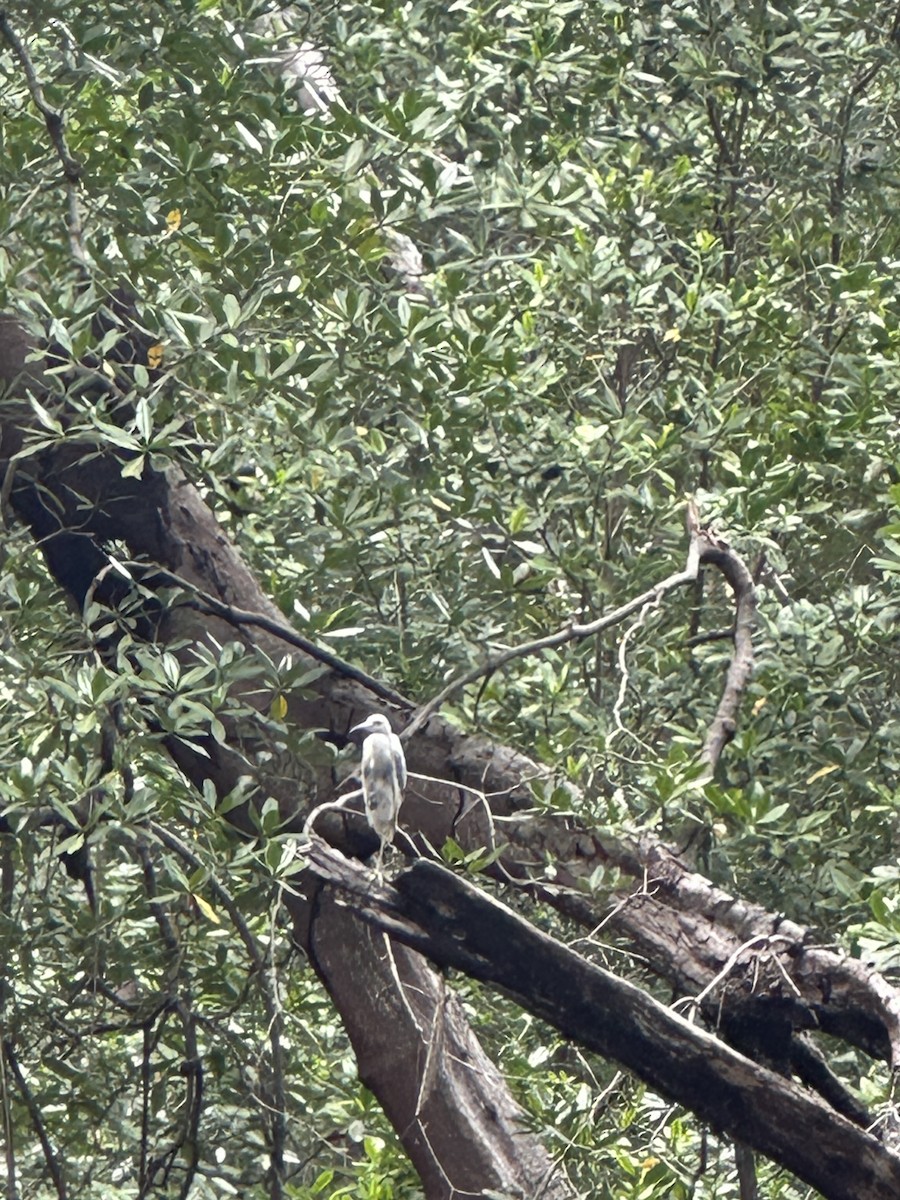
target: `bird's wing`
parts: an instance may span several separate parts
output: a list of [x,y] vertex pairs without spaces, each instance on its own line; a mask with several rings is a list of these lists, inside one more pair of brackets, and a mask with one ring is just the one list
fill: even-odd
[[407,781],[407,769],[404,752],[399,738],[396,734],[390,733],[390,743],[398,785],[401,792],[405,789]]

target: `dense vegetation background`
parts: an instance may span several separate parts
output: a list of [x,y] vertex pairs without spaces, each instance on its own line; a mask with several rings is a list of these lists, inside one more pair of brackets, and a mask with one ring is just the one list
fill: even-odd
[[[176,459],[193,479],[270,594],[307,635],[422,703],[488,651],[602,614],[682,566],[686,497],[739,550],[760,584],[756,672],[714,784],[695,761],[718,700],[731,643],[701,636],[731,627],[731,597],[711,586],[665,600],[631,630],[521,660],[449,701],[445,716],[521,749],[552,769],[559,786],[538,788],[536,806],[564,810],[575,782],[591,825],[647,828],[694,842],[701,867],[715,882],[799,921],[893,973],[898,967],[900,444],[898,244],[900,9],[879,3],[442,2],[326,3],[273,15],[264,3],[124,4],[25,4],[9,15],[79,164],[80,264],[58,155],[11,44],[0,45],[0,303],[78,358],[99,349],[94,315],[111,288],[128,285],[165,359],[135,370],[136,415],[123,426],[94,395],[82,399],[78,429],[121,451],[124,473]],[[31,535],[6,513],[0,593],[0,797],[14,829],[39,805],[62,814],[102,783],[88,839],[95,866],[96,914],[58,856],[81,850],[82,835],[4,839],[2,1035],[10,1040],[74,1195],[134,1196],[133,1157],[168,1132],[181,1096],[185,1024],[153,997],[176,994],[189,1007],[205,1074],[201,1163],[191,1196],[266,1196],[266,1064],[273,994],[284,1021],[291,1196],[409,1197],[422,1194],[392,1131],[362,1086],[336,1015],[291,943],[280,903],[295,863],[271,810],[261,840],[241,843],[167,760],[160,738],[208,727],[235,682],[261,669],[228,647],[186,672],[162,652],[104,662],[48,575]],[[625,1198],[738,1196],[732,1151],[691,1119],[475,985],[459,981],[469,1015],[577,1194]],[[57,1193],[7,1062],[3,1111],[23,1197]],[[891,1109],[889,1069],[846,1050],[833,1066],[874,1112]],[[148,812],[188,841],[199,865],[191,875],[176,854],[137,845]],[[267,990],[209,879],[225,880],[273,985]],[[762,1195],[795,1199],[809,1193],[782,1171],[761,1164]],[[608,945],[607,965],[655,987],[626,947]],[[62,435],[50,408],[31,450]],[[299,682],[276,661],[265,668],[285,694]],[[331,753],[286,729],[287,748]],[[399,251],[422,261],[414,278],[397,264]],[[174,941],[161,938],[158,905],[165,905]]]

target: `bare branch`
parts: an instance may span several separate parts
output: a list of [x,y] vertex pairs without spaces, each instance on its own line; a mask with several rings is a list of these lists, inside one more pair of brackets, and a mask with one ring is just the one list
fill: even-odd
[[733,737],[736,729],[738,709],[753,666],[753,648],[752,637],[756,613],[756,596],[752,577],[749,570],[737,553],[723,542],[709,543],[702,554],[703,562],[716,566],[722,573],[733,589],[735,600],[734,651],[717,711],[708,731],[701,757],[711,768],[715,767],[725,746]]
[[600,618],[585,624],[571,622],[554,633],[505,650],[459,676],[419,709],[401,734],[404,740],[411,738],[443,704],[448,698],[467,685],[502,668],[513,660],[540,653],[547,649],[593,636],[619,623],[636,611],[640,612],[637,623],[629,629],[627,637],[638,627],[651,607],[658,605],[666,594],[696,580],[700,566],[708,563],[718,567],[732,586],[736,596],[735,653],[728,671],[724,692],[704,746],[702,757],[714,767],[724,747],[734,734],[739,703],[753,664],[752,633],[756,609],[755,591],[750,573],[738,555],[726,544],[706,530],[700,528],[696,508],[691,501],[687,515],[690,543],[685,569],[669,576],[653,587]]
[[243,609],[223,602],[176,574],[156,566],[149,567],[146,563],[129,561],[123,564],[131,573],[139,573],[152,578],[156,582],[165,582],[183,589],[192,598],[184,601],[184,606],[219,618],[236,627],[249,626],[260,628],[289,645],[293,646],[339,674],[358,683],[378,697],[398,707],[411,711],[413,703],[401,694],[363,671],[299,634],[289,626],[259,613]]
[[533,655],[566,643],[580,641],[593,636],[621,622],[633,612],[660,601],[667,593],[695,580],[707,543],[704,534],[692,533],[686,566],[683,570],[672,574],[651,588],[606,615],[586,624],[571,621],[554,633],[505,650],[459,676],[419,709],[401,734],[404,740],[411,738],[443,704],[447,699],[462,688],[484,676],[492,674],[515,659]]

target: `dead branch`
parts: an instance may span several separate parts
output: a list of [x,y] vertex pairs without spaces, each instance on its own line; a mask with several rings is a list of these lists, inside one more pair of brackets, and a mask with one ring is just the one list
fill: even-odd
[[735,599],[734,652],[727,673],[723,691],[717,711],[708,731],[701,757],[714,769],[725,746],[733,737],[736,729],[739,706],[753,667],[753,649],[752,636],[756,612],[756,596],[752,577],[746,565],[733,549],[720,541],[712,541],[703,549],[702,562],[717,566],[732,588]]
[[[511,1099],[505,1079],[471,1034],[461,1003],[430,963],[414,950],[390,940],[364,922],[342,895],[328,894],[309,872],[298,880],[313,902],[313,914],[299,896],[286,895],[285,902],[294,917],[297,936],[333,1000],[357,1055],[360,1078],[378,1097],[420,1176],[428,1200],[455,1200],[474,1195],[525,1195],[543,1200],[567,1200],[572,1195],[563,1174],[530,1131],[526,1116]],[[440,1056],[439,1086],[432,1086],[430,1065],[437,1050]],[[405,1053],[406,1045],[418,1048],[416,1054]],[[438,1033],[442,1046],[433,1046]]]
[[371,873],[313,837],[306,853],[312,869],[325,881],[354,896],[359,914],[368,922],[435,961],[499,988],[527,1010],[585,1047],[628,1068],[663,1095],[693,1110],[716,1129],[775,1159],[831,1200],[895,1200],[900,1191],[900,1159],[872,1136],[787,1079],[743,1056],[725,1043],[664,1007],[637,987],[592,964],[561,943],[534,928],[525,919],[437,864],[420,860],[388,886],[374,881]]
[[[825,1031],[896,1067],[900,1062],[900,993],[876,971],[839,950],[819,945],[810,930],[757,904],[733,896],[688,867],[653,835],[646,834],[630,842],[627,838],[601,837],[595,842],[597,857],[614,863],[630,875],[647,880],[654,894],[643,893],[615,912],[609,922],[613,929],[630,937],[657,970],[665,959],[664,973],[686,994],[700,991],[740,945],[754,937],[780,937],[777,971],[791,981],[788,989],[773,975],[771,981],[778,993],[793,996],[789,1012],[794,1028]],[[584,913],[573,913],[581,923],[596,922],[598,911],[588,904]],[[681,946],[679,969],[673,977],[672,941]],[[765,992],[769,979],[759,982],[760,994]]]

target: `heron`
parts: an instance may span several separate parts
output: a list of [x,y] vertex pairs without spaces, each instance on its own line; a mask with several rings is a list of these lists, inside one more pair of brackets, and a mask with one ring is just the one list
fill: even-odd
[[362,787],[367,819],[380,841],[376,870],[381,875],[385,848],[393,839],[407,778],[407,771],[404,753],[399,739],[393,731],[386,717],[381,714],[372,714],[350,730],[348,736],[353,740],[362,740],[361,765]]

